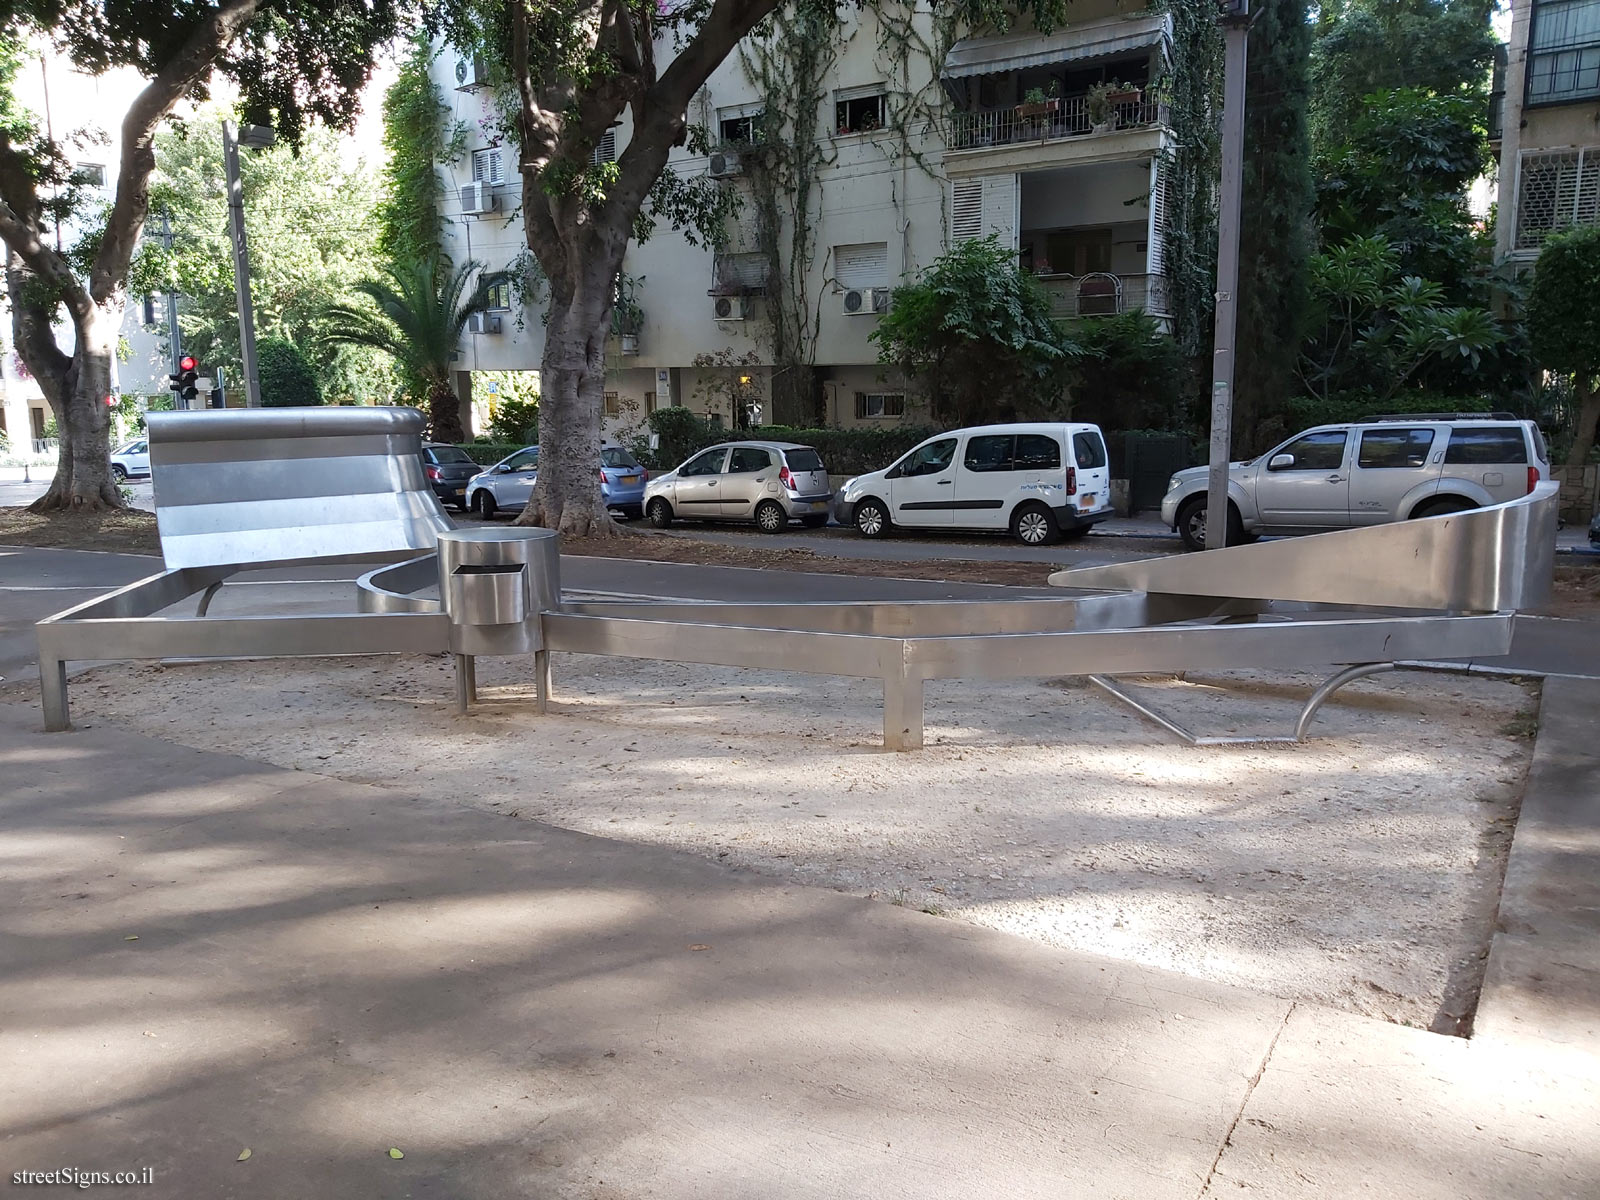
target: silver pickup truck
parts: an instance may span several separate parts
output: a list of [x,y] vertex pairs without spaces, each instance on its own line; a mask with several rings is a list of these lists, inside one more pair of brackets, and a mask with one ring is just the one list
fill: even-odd
[[[1301,433],[1255,459],[1229,465],[1228,543],[1232,544],[1265,534],[1298,534],[1382,523],[1477,508],[1521,497],[1550,474],[1547,448],[1537,425],[1509,414],[1420,414],[1377,418],[1363,423],[1320,426]],[[1207,501],[1207,467],[1196,467],[1174,474],[1162,503],[1162,519],[1179,533],[1190,550],[1204,548]]]

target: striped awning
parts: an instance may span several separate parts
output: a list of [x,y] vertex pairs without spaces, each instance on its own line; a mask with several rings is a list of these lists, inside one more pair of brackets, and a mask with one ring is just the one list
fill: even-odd
[[1099,58],[1171,41],[1171,15],[1164,13],[1148,13],[1130,18],[1112,18],[1076,24],[1045,36],[1034,32],[962,39],[953,45],[947,55],[942,74],[944,78],[961,78],[1050,65],[1069,61]]

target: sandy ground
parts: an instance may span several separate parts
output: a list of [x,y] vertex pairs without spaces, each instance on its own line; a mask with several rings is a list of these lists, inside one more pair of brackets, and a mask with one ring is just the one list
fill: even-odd
[[[481,709],[456,718],[450,661],[433,657],[112,667],[85,676],[72,687],[77,721],[104,719],[191,745],[486,807],[606,836],[676,847],[765,874],[870,895],[1037,939],[1439,1030],[1456,1032],[1474,1001],[1530,749],[1535,694],[1508,679],[1408,673],[1355,683],[1322,712],[1311,744],[1246,748],[1185,748],[1076,680],[928,684],[926,750],[899,756],[880,750],[881,694],[872,682],[557,655],[557,702],[545,718],[531,713],[528,660],[480,660]],[[1138,690],[1198,733],[1285,733],[1314,678],[1244,674],[1141,681]]]

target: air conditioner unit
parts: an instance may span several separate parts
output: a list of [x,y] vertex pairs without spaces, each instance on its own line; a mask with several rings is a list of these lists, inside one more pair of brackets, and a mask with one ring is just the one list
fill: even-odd
[[843,310],[846,315],[880,315],[888,311],[890,290],[886,288],[845,289],[843,300]]
[[496,198],[491,184],[485,181],[466,184],[461,187],[460,195],[463,214],[483,214],[495,211]]
[[727,178],[737,176],[743,171],[738,154],[731,151],[716,151],[709,154],[708,167],[708,175],[713,178]]
[[492,335],[499,335],[502,330],[502,319],[500,315],[495,313],[475,313],[468,319],[468,328],[473,334]]
[[455,66],[456,89],[460,91],[475,91],[489,85],[485,65],[481,58],[474,56],[457,59]]
[[748,302],[747,297],[739,296],[720,296],[714,298],[713,312],[715,321],[741,321],[747,318]]

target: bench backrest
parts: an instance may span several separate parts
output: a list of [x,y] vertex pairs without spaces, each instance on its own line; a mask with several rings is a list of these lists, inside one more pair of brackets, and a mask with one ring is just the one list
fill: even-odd
[[434,550],[439,533],[453,528],[428,484],[420,458],[424,418],[416,409],[331,407],[148,413],[147,422],[157,521],[167,567],[284,564],[317,560],[386,561]]

